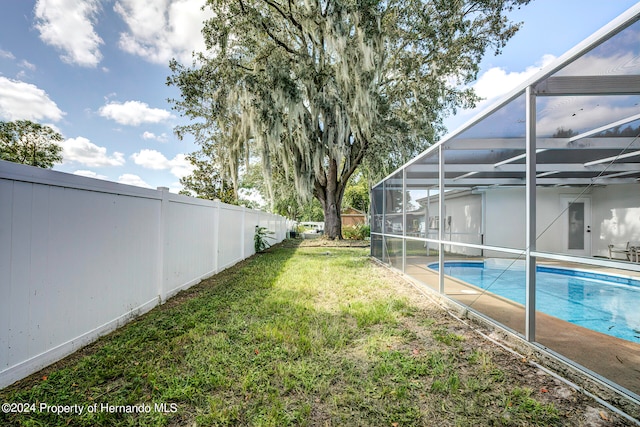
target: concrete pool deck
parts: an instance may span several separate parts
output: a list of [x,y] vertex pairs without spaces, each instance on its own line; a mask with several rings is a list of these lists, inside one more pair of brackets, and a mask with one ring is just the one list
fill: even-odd
[[[617,338],[582,327],[537,311],[536,318],[536,342],[597,374],[613,382],[640,396],[640,344]],[[524,335],[525,329],[525,313],[524,306],[453,278],[445,278],[445,294],[450,298],[494,320],[508,328]],[[427,268],[427,263],[438,262],[436,257],[407,257],[405,273],[433,290],[438,290],[438,273]],[[579,265],[560,262],[547,263],[543,264],[585,269],[613,273],[610,269]],[[638,273],[624,271],[630,276],[639,276]],[[479,258],[467,260],[483,260]]]

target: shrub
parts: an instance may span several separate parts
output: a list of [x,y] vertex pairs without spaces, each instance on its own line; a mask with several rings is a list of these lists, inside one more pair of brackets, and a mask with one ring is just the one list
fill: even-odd
[[342,232],[344,238],[354,240],[363,240],[370,236],[370,226],[362,224],[357,224],[353,226],[347,226],[343,227]]
[[267,239],[275,239],[271,235],[275,234],[274,232],[270,231],[265,227],[255,226],[254,244],[254,248],[256,253],[262,252],[266,249],[271,246],[267,241]]

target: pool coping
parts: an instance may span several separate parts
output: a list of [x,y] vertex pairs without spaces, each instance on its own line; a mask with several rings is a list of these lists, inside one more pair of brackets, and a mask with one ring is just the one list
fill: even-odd
[[[633,276],[614,273],[599,273],[589,269],[568,267],[541,265],[536,265],[536,272],[547,272],[555,274],[559,274],[584,278],[602,281],[608,281],[604,278],[614,278],[613,283],[623,284],[640,288],[640,278]],[[466,260],[453,260],[445,261],[445,265],[456,267],[474,266],[480,264],[486,264],[486,260],[491,260],[496,258],[486,258],[483,260],[476,260],[472,261]],[[435,271],[431,266],[437,264],[437,262],[427,263],[426,267]],[[633,283],[624,283],[626,282],[635,282]]]

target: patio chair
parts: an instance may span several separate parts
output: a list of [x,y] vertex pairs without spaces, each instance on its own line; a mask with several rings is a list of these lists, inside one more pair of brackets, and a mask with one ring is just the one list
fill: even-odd
[[[612,244],[608,244],[609,254],[609,259],[612,259],[614,254],[620,253],[625,255],[627,260],[631,262],[631,255],[632,249],[630,246],[630,242],[627,242],[625,247],[624,248],[618,247]],[[635,248],[633,248],[634,253],[635,252]]]

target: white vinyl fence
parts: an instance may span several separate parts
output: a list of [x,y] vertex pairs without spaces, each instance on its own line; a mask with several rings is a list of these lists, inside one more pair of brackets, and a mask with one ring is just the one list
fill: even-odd
[[178,292],[254,254],[253,239],[256,225],[275,232],[273,243],[283,241],[290,223],[283,217],[239,207],[169,193],[167,189],[152,190],[0,161],[0,389],[62,358],[161,303]]

